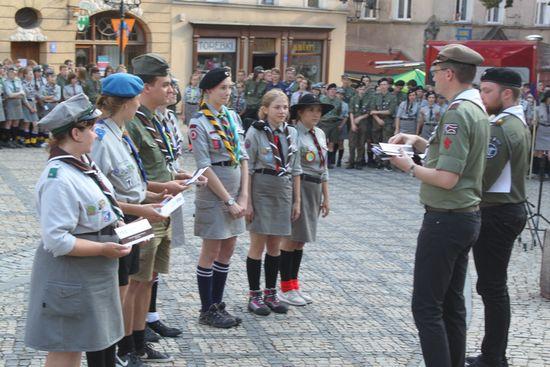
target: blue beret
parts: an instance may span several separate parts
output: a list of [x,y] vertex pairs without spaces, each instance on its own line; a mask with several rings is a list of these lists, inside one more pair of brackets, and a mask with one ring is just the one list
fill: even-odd
[[105,78],[101,82],[101,91],[102,95],[119,97],[128,98],[132,98],[136,96],[141,93],[144,87],[143,81],[138,77],[134,75],[126,73],[114,73]]

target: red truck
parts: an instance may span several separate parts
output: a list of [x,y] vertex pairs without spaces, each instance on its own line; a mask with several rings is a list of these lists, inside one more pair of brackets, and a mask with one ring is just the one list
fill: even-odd
[[[480,74],[486,69],[492,67],[509,67],[519,72],[522,76],[524,83],[529,83],[533,94],[536,95],[537,83],[541,82],[546,85],[550,85],[550,45],[539,41],[504,40],[506,41],[481,40],[471,41],[428,41],[426,47],[425,60],[427,72],[442,46],[452,43],[458,43],[463,44],[478,52],[484,57],[485,61],[478,69],[476,81],[479,81]],[[425,78],[429,78],[428,71]]]

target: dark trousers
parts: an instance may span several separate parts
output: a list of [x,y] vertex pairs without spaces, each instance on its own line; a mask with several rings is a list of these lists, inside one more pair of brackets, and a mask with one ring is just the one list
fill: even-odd
[[464,367],[465,361],[466,327],[466,313],[463,292],[467,270],[468,254],[470,249],[477,239],[479,234],[481,219],[480,212],[456,213],[426,212],[419,235],[415,259],[414,280],[412,303],[412,311],[419,334],[421,345],[426,367]]
[[511,314],[510,309],[510,300],[507,287],[507,270],[513,248],[514,242],[525,226],[527,218],[525,205],[521,203],[481,208],[482,222],[479,238],[473,247],[473,251],[476,269],[478,274],[477,291],[482,298],[484,304],[485,320],[485,333],[481,348],[483,362],[490,366],[500,367],[502,362],[505,358]]

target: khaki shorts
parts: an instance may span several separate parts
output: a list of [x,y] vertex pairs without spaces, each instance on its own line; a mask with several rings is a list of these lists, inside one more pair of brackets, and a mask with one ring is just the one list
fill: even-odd
[[139,244],[140,248],[139,263],[139,271],[136,273],[131,275],[130,278],[138,281],[145,282],[153,280],[153,273],[168,273],[169,269],[171,238],[171,232],[169,222],[167,219],[166,221],[152,224],[155,237],[147,242]]

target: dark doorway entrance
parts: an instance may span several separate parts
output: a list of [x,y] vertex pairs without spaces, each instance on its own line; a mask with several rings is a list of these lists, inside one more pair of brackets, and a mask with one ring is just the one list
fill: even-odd
[[253,67],[260,66],[267,70],[275,67],[275,62],[277,54],[275,53],[263,54],[258,54],[254,53],[253,56],[252,61]]
[[11,42],[11,56],[14,61],[18,59],[33,60],[40,64],[40,42]]

